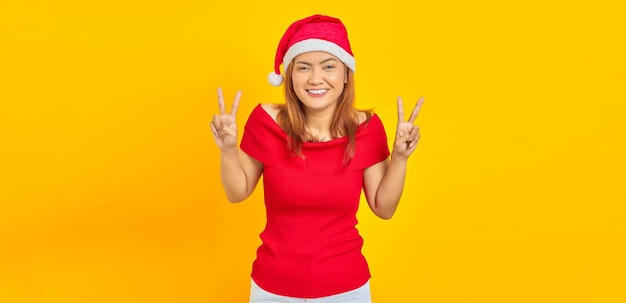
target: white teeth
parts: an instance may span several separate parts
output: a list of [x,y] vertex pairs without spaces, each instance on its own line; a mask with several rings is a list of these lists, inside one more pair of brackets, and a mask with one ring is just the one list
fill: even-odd
[[319,89],[315,90],[309,90],[307,91],[313,94],[322,94],[326,92],[328,90],[326,89]]

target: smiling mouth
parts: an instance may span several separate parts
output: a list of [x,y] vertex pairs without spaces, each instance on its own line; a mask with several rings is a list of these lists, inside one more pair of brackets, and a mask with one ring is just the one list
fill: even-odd
[[319,95],[323,94],[329,90],[327,89],[311,89],[306,91],[308,92],[315,95]]

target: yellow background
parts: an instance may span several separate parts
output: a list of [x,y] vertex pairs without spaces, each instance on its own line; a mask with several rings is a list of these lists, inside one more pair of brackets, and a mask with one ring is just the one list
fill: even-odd
[[405,194],[395,217],[389,221],[377,219],[362,202],[359,228],[366,241],[364,252],[371,265],[374,302],[626,302],[626,207],[626,122],[626,5],[624,1],[392,1],[267,1],[23,1],[2,1],[0,11],[0,302],[247,302],[250,269],[264,221],[261,186],[245,203],[229,205],[219,185],[219,153],[207,128],[212,114],[217,112],[215,88],[222,85],[229,105],[237,89],[244,90],[238,123],[242,127],[252,108],[259,102],[282,102],[282,90],[268,85],[266,75],[272,70],[275,48],[283,32],[292,21],[317,12],[340,17],[348,28],[357,63],[357,106],[376,109],[391,136],[395,126],[395,96],[402,95],[409,108],[422,94],[426,99],[420,118],[422,140],[410,163]]

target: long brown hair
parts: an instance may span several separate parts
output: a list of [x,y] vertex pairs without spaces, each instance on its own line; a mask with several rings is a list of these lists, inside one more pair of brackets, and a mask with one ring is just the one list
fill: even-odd
[[[300,157],[304,157],[301,152],[301,146],[303,142],[313,142],[317,141],[306,130],[305,117],[302,103],[297,96],[293,87],[292,76],[293,69],[295,64],[290,64],[285,72],[284,93],[286,102],[281,106],[277,115],[277,122],[282,129],[287,133],[288,139],[288,148]],[[359,110],[356,109],[354,104],[355,96],[354,78],[353,73],[348,67],[344,65],[347,72],[347,79],[342,94],[339,96],[336,109],[330,127],[330,135],[335,138],[346,136],[348,140],[344,154],[344,164],[348,163],[354,155],[356,143],[356,131],[359,126]],[[372,114],[371,110],[362,110],[366,115],[366,121],[369,121]]]

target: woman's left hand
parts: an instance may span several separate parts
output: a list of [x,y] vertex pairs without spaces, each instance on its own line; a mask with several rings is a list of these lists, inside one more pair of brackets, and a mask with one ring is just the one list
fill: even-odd
[[420,98],[411,113],[410,118],[406,121],[404,121],[404,111],[401,97],[397,97],[398,117],[398,121],[395,138],[392,154],[392,158],[400,160],[406,160],[415,151],[418,142],[420,138],[419,127],[414,123],[419,113],[424,100],[424,97]]

